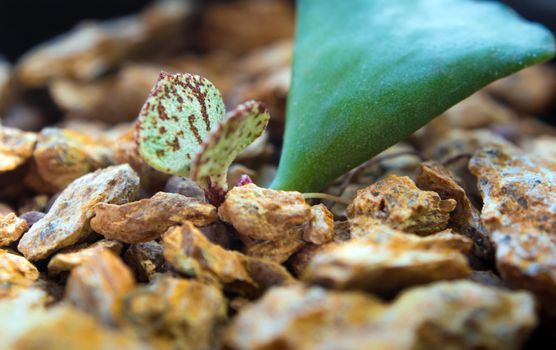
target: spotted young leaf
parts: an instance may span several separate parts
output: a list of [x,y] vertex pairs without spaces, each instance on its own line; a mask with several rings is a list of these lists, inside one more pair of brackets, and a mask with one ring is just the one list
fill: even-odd
[[208,137],[207,141],[203,144],[202,149],[196,156],[192,165],[191,178],[210,192],[217,192],[224,193],[227,189],[227,171],[229,167],[238,154],[262,134],[266,127],[270,118],[265,106],[261,102],[249,101],[240,105],[233,110],[229,114]]
[[200,150],[203,143],[211,132],[225,116],[225,108],[222,97],[218,89],[209,81],[201,76],[189,74],[178,74],[172,75],[162,71],[159,77],[140,113],[137,124],[136,138],[139,153],[144,160],[154,168],[160,171],[181,176],[189,176],[192,161]]

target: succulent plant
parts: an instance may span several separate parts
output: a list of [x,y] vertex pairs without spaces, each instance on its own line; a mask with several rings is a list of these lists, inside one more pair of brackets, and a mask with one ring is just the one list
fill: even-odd
[[[278,172],[271,187],[305,192],[318,191],[334,179],[404,138],[450,107],[489,83],[531,65],[548,60],[555,54],[553,36],[542,26],[524,21],[513,12],[498,3],[470,0],[298,0],[298,15],[292,83],[288,101],[285,137]],[[138,153],[152,166],[163,172],[190,177],[204,187],[211,202],[219,203],[227,189],[226,180],[227,169],[238,154],[263,132],[270,117],[262,103],[251,101],[239,106],[226,117],[221,94],[207,79],[193,74],[161,74],[140,114],[137,124]]]
[[334,179],[404,138],[450,107],[489,83],[531,65],[548,60],[554,55],[554,41],[551,34],[541,26],[524,21],[513,12],[499,3],[469,0],[297,0],[297,23],[292,80],[287,109],[285,137],[278,172],[271,188],[304,191],[318,191]]

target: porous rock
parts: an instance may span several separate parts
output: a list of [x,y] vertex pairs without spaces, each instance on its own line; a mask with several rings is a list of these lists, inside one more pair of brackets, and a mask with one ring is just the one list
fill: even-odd
[[28,287],[36,281],[39,277],[39,272],[35,266],[22,256],[0,248],[0,285],[23,287]]
[[128,267],[123,263],[119,257],[106,248],[95,249],[92,255],[78,266],[72,270],[68,279],[65,294],[65,298],[78,308],[95,316],[104,323],[108,325],[113,325],[121,322],[122,316],[122,303],[123,297],[135,287],[135,282],[132,274]]
[[127,249],[124,255],[124,260],[134,273],[138,281],[143,282],[152,280],[158,273],[163,273],[168,269],[163,254],[163,248],[161,244],[155,241],[148,242],[133,244]]
[[556,316],[556,169],[556,162],[535,154],[526,154],[513,148],[492,145],[477,152],[470,162],[470,170],[478,177],[478,183],[484,202],[481,217],[496,246],[496,266],[502,277],[511,287],[531,290],[543,304],[543,312]]
[[0,126],[0,174],[15,169],[27,161],[32,155],[37,139],[37,135],[34,133],[21,131],[17,129]]
[[283,284],[290,283],[293,279],[289,273],[281,266],[271,261],[247,256],[235,251],[230,251],[210,242],[197,228],[187,221],[184,225],[171,228],[163,235],[164,256],[173,269],[182,274],[191,277],[210,283],[215,283],[222,286],[229,291],[249,296],[258,295],[272,284]]
[[27,230],[28,226],[27,221],[21,218],[18,218],[15,213],[10,213],[4,216],[0,214],[0,246],[6,246],[13,242],[17,241],[26,230]]
[[146,242],[157,238],[161,235],[170,227],[188,221],[197,226],[206,226],[214,222],[217,218],[216,208],[209,204],[201,202],[196,199],[186,197],[180,194],[159,192],[152,197],[131,203],[120,205],[105,203],[98,203],[94,208],[95,215],[91,221],[91,226],[94,231],[101,234],[106,238],[118,240],[127,243],[133,243]]
[[224,221],[229,223],[242,235],[253,241],[248,246],[247,253],[254,256],[270,258],[277,262],[283,262],[303,245],[302,238],[303,233],[312,217],[311,208],[305,201],[300,192],[279,191],[261,188],[253,184],[246,185],[235,187],[229,191],[224,202],[219,208],[219,217]]
[[312,218],[309,225],[303,235],[303,239],[308,242],[319,245],[329,242],[333,239],[335,230],[334,225],[333,215],[324,204],[311,206]]
[[302,276],[304,281],[338,289],[361,289],[377,293],[388,294],[398,291],[406,287],[433,282],[439,280],[464,278],[471,272],[464,254],[468,252],[472,243],[468,238],[447,231],[423,237],[394,230],[383,225],[366,227],[368,232],[365,237],[357,238],[342,244],[332,246],[317,252],[310,261]]
[[447,227],[450,213],[456,208],[456,202],[452,199],[442,200],[436,192],[420,190],[410,178],[403,176],[389,175],[383,179],[359,191],[347,210],[349,220],[374,220],[377,224],[382,223],[399,230],[416,234],[425,235],[440,231]]
[[477,256],[487,261],[492,261],[494,254],[494,247],[481,220],[479,210],[474,207],[464,189],[455,181],[454,177],[449,170],[437,162],[429,161],[421,164],[418,171],[416,182],[421,189],[437,192],[442,199],[454,199],[457,203],[456,207],[451,214],[449,222],[450,226],[458,232],[465,235],[473,240],[474,244],[472,252]]
[[316,287],[309,288],[298,286],[274,288],[255,304],[242,308],[225,333],[225,344],[231,348],[248,350],[265,349],[432,349],[519,349],[536,324],[534,301],[529,294],[522,292],[509,292],[464,281],[447,283],[442,282],[405,291],[390,303],[385,303],[369,295],[352,292],[332,292]]
[[55,254],[50,260],[48,264],[48,275],[55,276],[63,272],[67,272],[87,261],[90,257],[95,255],[95,251],[99,249],[107,249],[118,255],[119,255],[123,247],[122,243],[112,240],[104,240],[98,241],[91,245],[86,245],[79,247],[73,247]]
[[91,233],[90,220],[93,215],[93,209],[96,204],[103,202],[121,204],[133,199],[138,189],[139,180],[136,174],[128,164],[101,169],[76,179],[60,194],[47,214],[28,231],[24,235],[19,243],[18,248],[29,260],[37,260],[47,257],[55,251],[79,242]]
[[218,341],[216,331],[226,318],[227,314],[226,300],[223,294],[217,287],[202,283],[198,281],[168,277],[161,277],[149,285],[137,289],[128,294],[124,300],[124,315],[127,321],[133,325],[144,336],[146,332],[150,337],[162,339],[172,343],[174,349],[217,349]]

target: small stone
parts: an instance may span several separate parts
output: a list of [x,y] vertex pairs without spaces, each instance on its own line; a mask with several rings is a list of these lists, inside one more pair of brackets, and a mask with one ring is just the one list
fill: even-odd
[[3,249],[0,249],[0,285],[11,285],[19,287],[28,287],[36,281],[39,277],[39,272],[35,266],[23,257],[15,254]]
[[63,189],[74,180],[97,169],[110,165],[110,152],[107,146],[99,141],[88,136],[88,135],[67,129],[49,128],[42,129],[37,144],[33,153],[33,170],[27,176],[25,182],[34,189],[40,192],[54,193]]
[[464,190],[455,180],[450,171],[437,162],[430,161],[422,163],[418,171],[416,182],[419,187],[424,190],[437,192],[443,200],[448,199],[454,199],[457,203],[456,207],[451,214],[449,225],[454,228],[457,232],[463,234],[474,241],[473,252],[476,256],[486,261],[492,261],[494,256],[494,248],[492,243],[484,226],[481,221],[480,213],[473,205]]
[[163,273],[168,269],[163,255],[163,249],[162,245],[155,241],[148,242],[133,244],[128,248],[124,255],[124,260],[134,273],[138,281],[145,282],[152,280],[158,273]]
[[279,191],[261,188],[253,184],[248,184],[243,186],[232,188],[228,193],[224,202],[219,208],[219,215],[222,220],[229,223],[237,230],[239,234],[255,241],[247,250],[247,253],[257,256],[270,258],[277,262],[282,262],[303,246],[302,236],[312,217],[311,208],[305,201],[300,192]]
[[135,282],[132,274],[128,267],[123,263],[119,257],[106,248],[94,250],[90,257],[72,270],[67,282],[65,294],[66,299],[80,309],[95,316],[104,323],[108,325],[112,325],[120,323],[122,318],[122,303],[123,297],[135,287]]
[[13,170],[21,165],[31,158],[37,139],[36,133],[26,132],[13,128],[4,127],[0,125],[0,173],[2,173]]
[[42,219],[46,214],[42,212],[36,211],[29,211],[24,213],[19,217],[22,219],[26,221],[28,226],[28,228],[30,228],[36,223]]
[[10,213],[4,216],[0,214],[0,246],[7,246],[13,242],[17,241],[23,234],[28,228],[28,224],[26,220],[22,218],[18,218],[14,213]]
[[170,228],[163,237],[164,255],[168,263],[178,272],[189,277],[194,277],[202,281],[222,285],[226,290],[248,296],[257,296],[268,287],[275,284],[282,284],[291,282],[293,278],[283,267],[273,262],[244,255],[238,252],[224,249],[218,245],[212,243],[194,226],[186,221],[185,225]]
[[297,237],[285,237],[281,240],[257,242],[249,244],[245,250],[245,253],[249,256],[265,259],[278,263],[282,263],[288,260],[290,256],[301,249],[305,244],[305,242]]
[[163,191],[171,193],[178,193],[184,196],[197,199],[202,202],[206,202],[204,190],[191,179],[177,176],[171,176],[168,180]]
[[480,215],[496,246],[496,267],[503,279],[513,288],[521,288],[532,291],[542,303],[542,312],[556,316],[556,164],[554,160],[535,153],[526,154],[516,149],[493,145],[484,148],[473,156],[469,166],[472,173],[476,175],[484,204]]
[[468,252],[472,244],[470,240],[464,236],[447,232],[443,232],[424,237],[396,231],[385,226],[368,226],[368,236],[327,248],[318,252],[312,259],[304,271],[302,279],[308,282],[338,289],[360,289],[376,293],[387,294],[393,293],[407,287],[445,279],[453,279],[464,278],[471,272],[464,254]]
[[303,239],[308,242],[319,245],[329,242],[333,239],[335,230],[334,225],[333,215],[324,204],[311,206],[312,218],[308,227],[303,234]]
[[179,194],[159,192],[152,197],[121,205],[98,203],[94,208],[95,215],[91,221],[92,229],[106,238],[118,240],[127,243],[133,243],[146,242],[158,238],[171,226],[178,225],[188,220],[196,226],[208,226],[217,220],[216,207]]
[[219,246],[211,243],[195,226],[190,223],[186,222],[181,226],[176,226],[171,228],[164,234],[163,238],[164,256],[167,262],[178,272],[189,277],[195,277],[201,280],[210,282],[216,281],[224,285],[229,284],[246,284],[255,287],[255,283],[250,277],[242,262],[241,253],[226,250]]
[[120,242],[111,240],[102,240],[88,246],[71,248],[56,254],[51,258],[48,264],[48,271],[49,275],[54,276],[58,275],[63,272],[68,272],[82,264],[95,254],[95,251],[99,249],[107,249],[113,252],[114,254],[119,255],[123,247],[123,246]]
[[456,201],[452,199],[442,200],[437,192],[427,191],[421,191],[410,178],[404,176],[388,175],[387,177],[359,191],[347,210],[350,221],[357,220],[361,217],[374,220],[377,224],[382,223],[399,230],[416,234],[425,235],[444,230],[447,226],[450,214],[456,207]]
[[218,327],[227,319],[227,307],[225,297],[218,288],[193,280],[181,279],[169,277],[161,277],[148,286],[139,288],[126,295],[124,302],[124,313],[126,320],[143,335],[147,334],[151,337],[161,338],[173,342],[173,349],[214,349],[219,348],[217,333]]
[[59,305],[49,308],[37,307],[25,309],[12,304],[0,309],[0,336],[2,340],[2,346],[6,349],[37,349],[46,350],[69,349],[108,349],[131,350],[151,350],[152,348],[141,342],[137,336],[132,333],[113,329],[103,326],[92,317],[69,305]]
[[93,215],[93,209],[95,205],[102,202],[118,204],[122,204],[134,198],[139,186],[139,180],[136,174],[128,164],[101,169],[81,177],[70,184],[59,196],[47,214],[28,231],[24,235],[17,248],[30,260],[37,260],[47,257],[55,251],[79,242],[91,233],[90,220]]
[[307,288],[299,285],[272,289],[262,299],[251,305],[243,307],[226,331],[224,341],[229,348],[249,350],[308,349],[469,349],[519,349],[536,325],[534,300],[529,294],[522,292],[509,292],[464,281],[446,283],[442,282],[405,291],[390,303],[385,303],[367,294],[349,292],[332,292],[317,287]]

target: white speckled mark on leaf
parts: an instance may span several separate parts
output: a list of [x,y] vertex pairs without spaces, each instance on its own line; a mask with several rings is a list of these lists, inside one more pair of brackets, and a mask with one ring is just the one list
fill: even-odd
[[195,158],[192,167],[191,174],[191,178],[204,188],[214,187],[227,191],[227,184],[226,179],[229,166],[241,151],[254,141],[265,129],[270,118],[265,106],[261,102],[249,101],[240,105],[227,116],[209,136],[206,142],[202,145],[202,149]]
[[225,116],[225,107],[219,90],[209,81],[201,76],[189,74],[179,74],[171,75],[162,71],[158,79],[140,113],[137,124],[136,140],[138,145],[138,150],[143,159],[154,168],[160,171],[182,176],[188,176],[192,160],[201,149],[201,146],[211,132]]

